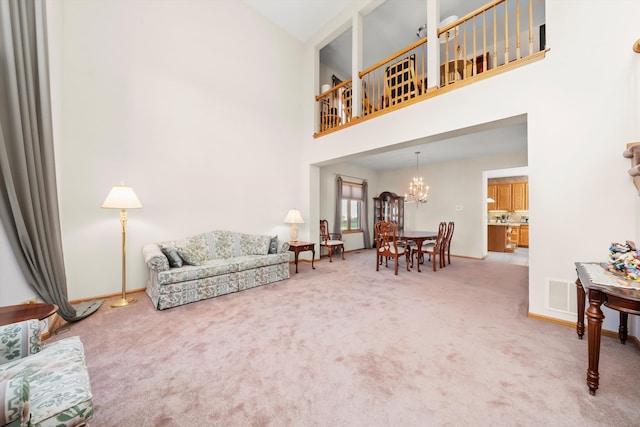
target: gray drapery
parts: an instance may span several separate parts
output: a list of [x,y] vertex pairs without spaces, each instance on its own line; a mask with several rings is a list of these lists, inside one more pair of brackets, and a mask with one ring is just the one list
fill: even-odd
[[83,318],[68,301],[66,278],[63,257],[56,182],[49,83],[45,12],[44,0],[0,0],[0,218],[13,251],[26,281],[43,301],[57,305],[61,316],[69,322]]
[[333,232],[337,234],[341,234],[341,213],[342,215],[341,209],[342,205],[343,185],[343,180],[339,174],[336,179],[336,192],[335,205],[334,228]]
[[[371,248],[371,241],[368,223],[368,184],[366,180],[363,180],[362,185],[361,199],[362,201],[362,212],[361,225],[363,233],[363,244],[365,248]],[[340,175],[337,175],[336,180],[336,194],[334,228],[334,233],[339,234],[341,233],[341,220],[342,210],[343,188],[343,181]]]
[[363,197],[362,227],[363,233],[363,241],[364,247],[368,249],[371,248],[371,241],[369,229],[368,224],[369,224],[368,217],[368,184],[366,180],[364,180],[362,185],[363,185],[362,197]]

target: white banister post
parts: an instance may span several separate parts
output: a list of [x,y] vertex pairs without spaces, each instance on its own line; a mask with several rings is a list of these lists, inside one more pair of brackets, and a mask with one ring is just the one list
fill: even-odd
[[361,14],[356,11],[352,21],[352,101],[352,117],[362,117],[362,87],[361,80],[358,75],[359,71],[362,70],[363,60],[363,18]]
[[427,0],[427,82],[427,87],[432,87],[439,86],[440,82],[440,44],[437,35],[438,26],[440,21],[439,0]]

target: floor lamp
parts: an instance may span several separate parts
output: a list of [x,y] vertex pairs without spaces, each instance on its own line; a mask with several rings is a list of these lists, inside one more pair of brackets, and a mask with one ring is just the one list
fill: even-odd
[[132,188],[124,185],[117,185],[112,188],[104,202],[101,208],[116,209],[121,209],[120,220],[121,224],[122,244],[122,298],[111,304],[111,307],[120,307],[135,303],[135,299],[126,297],[126,230],[127,216],[126,209],[131,209],[142,208],[141,204]]

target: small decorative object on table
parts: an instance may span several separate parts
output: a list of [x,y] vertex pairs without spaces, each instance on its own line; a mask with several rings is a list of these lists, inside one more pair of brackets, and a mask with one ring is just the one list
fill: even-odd
[[[622,286],[634,288],[638,288],[638,282],[640,282],[640,251],[637,250],[636,244],[632,241],[627,240],[624,244],[613,242],[609,248],[609,255],[607,263],[607,270],[622,280],[616,281]],[[624,285],[622,285],[623,280],[626,281]]]

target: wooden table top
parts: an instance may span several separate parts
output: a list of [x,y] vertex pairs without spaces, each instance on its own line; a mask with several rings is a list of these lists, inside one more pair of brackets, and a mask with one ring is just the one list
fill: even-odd
[[1,307],[0,308],[0,326],[23,321],[25,320],[34,319],[43,320],[54,314],[58,309],[57,305],[44,303],[36,303],[34,304],[23,304]]

